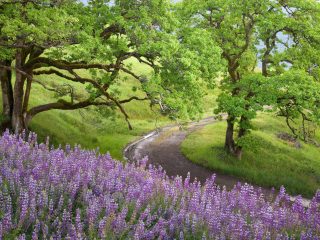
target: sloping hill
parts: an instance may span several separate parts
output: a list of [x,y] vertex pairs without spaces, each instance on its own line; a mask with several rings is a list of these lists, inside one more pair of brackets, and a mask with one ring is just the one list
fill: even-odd
[[[261,113],[253,123],[254,129],[249,139],[250,147],[245,149],[243,157],[240,161],[226,154],[223,148],[225,135],[226,123],[222,122],[206,126],[202,129],[190,134],[182,144],[182,152],[192,161],[221,173],[238,177],[244,180],[262,186],[279,188],[283,184],[291,194],[302,194],[307,197],[312,196],[316,190],[320,188],[320,148],[310,144],[301,143],[301,147],[297,149],[294,143],[282,140],[277,137],[277,133],[288,131],[283,119],[278,118],[271,114],[267,113]],[[318,141],[320,136],[317,136]]]
[[[129,130],[127,124],[119,111],[111,111],[111,109],[90,107],[86,109],[76,110],[53,110],[41,113],[35,116],[30,125],[30,130],[36,132],[40,140],[44,140],[46,136],[50,136],[50,142],[56,146],[60,144],[80,144],[82,147],[91,149],[99,147],[102,153],[109,151],[112,156],[118,159],[122,159],[122,150],[124,146],[142,134],[169,122],[169,120],[162,116],[157,109],[150,109],[148,101],[133,102],[125,104],[125,108],[130,117],[130,121],[133,126],[134,130]],[[110,90],[120,93],[119,97],[124,98],[131,97],[132,89],[134,87],[140,96],[144,96],[143,92],[139,90],[139,83],[131,76],[123,74],[122,79],[117,85]],[[57,100],[54,92],[46,90],[39,84],[35,83],[32,87],[30,103],[31,107],[35,105],[53,102]],[[53,87],[61,86],[65,84],[71,85],[75,90],[75,94],[79,97],[87,93],[78,84],[67,82],[61,78],[51,75],[39,76],[36,77],[48,86]],[[148,74],[150,70],[146,66],[130,59],[127,63],[132,65],[136,71]],[[86,71],[79,74],[85,75]],[[69,97],[62,97],[67,99]]]

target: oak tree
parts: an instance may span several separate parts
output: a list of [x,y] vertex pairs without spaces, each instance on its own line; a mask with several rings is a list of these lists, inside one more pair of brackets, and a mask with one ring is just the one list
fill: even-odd
[[[91,106],[116,108],[121,112],[131,128],[128,115],[123,105],[131,101],[149,100],[151,105],[158,104],[163,113],[169,114],[173,117],[194,116],[198,114],[201,109],[202,88],[211,83],[217,71],[217,67],[213,67],[221,51],[213,44],[213,40],[205,30],[189,31],[175,16],[170,1],[156,0],[145,0],[141,1],[123,0],[110,1],[104,0],[91,0],[86,6],[75,0],[6,0],[0,2],[0,71],[3,102],[3,113],[14,131],[18,132],[27,127],[32,118],[37,114],[53,109],[71,110]],[[75,89],[58,89],[48,85],[39,79],[39,75],[43,76],[52,75],[61,78],[67,82],[81,83],[87,95],[76,98]],[[59,98],[54,102],[49,102],[30,107],[29,102],[31,91],[33,84],[38,84],[49,91],[57,91]],[[120,81],[125,81],[124,74],[128,74],[137,80],[138,87],[146,94],[141,98],[132,91],[129,98],[121,98],[121,94],[111,90]],[[141,74],[125,62],[132,57],[152,69],[152,73],[147,76]],[[208,61],[209,56],[217,56]],[[65,95],[70,96],[67,101]]]
[[[235,0],[184,0],[180,5],[179,11],[182,17],[192,27],[205,29],[210,32],[215,42],[222,50],[221,56],[225,63],[225,69],[220,86],[222,91],[218,99],[218,106],[216,113],[226,112],[228,115],[225,142],[225,147],[228,152],[241,159],[244,139],[251,129],[251,121],[256,115],[257,111],[272,107],[287,119],[295,119],[301,117],[305,120],[309,120],[319,118],[313,103],[319,102],[319,33],[320,7],[318,2],[314,0],[297,0],[293,1],[273,0],[262,1],[256,0],[239,1]],[[286,114],[284,108],[288,108],[288,99],[290,99],[290,110]],[[308,82],[312,88],[312,93],[305,87]],[[277,81],[280,79],[284,79],[281,87]],[[315,117],[305,117],[311,114]]]

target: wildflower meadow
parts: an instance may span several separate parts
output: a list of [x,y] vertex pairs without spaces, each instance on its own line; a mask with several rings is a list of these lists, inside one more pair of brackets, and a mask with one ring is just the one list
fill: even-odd
[[283,187],[277,196],[265,196],[262,191],[246,184],[239,184],[229,191],[215,184],[214,174],[203,186],[197,181],[191,182],[189,177],[183,180],[180,176],[170,179],[162,169],[146,165],[147,158],[135,163],[125,163],[112,159],[109,154],[103,155],[94,150],[84,150],[79,147],[50,148],[48,143],[37,143],[36,134],[11,135],[7,130],[0,139],[0,235],[2,239],[172,239],[320,239],[320,191],[315,195],[306,209],[302,204],[302,199],[298,197],[293,204]]

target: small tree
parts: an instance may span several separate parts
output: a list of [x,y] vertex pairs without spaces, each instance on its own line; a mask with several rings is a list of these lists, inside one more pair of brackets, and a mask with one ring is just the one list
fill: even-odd
[[319,106],[320,94],[320,86],[319,82],[315,81],[314,78],[307,73],[302,71],[289,71],[279,76],[273,78],[273,85],[275,89],[275,94],[277,97],[276,107],[278,111],[278,116],[284,117],[288,127],[291,131],[295,138],[299,138],[306,142],[311,141],[315,134],[315,127],[319,124],[320,116]]

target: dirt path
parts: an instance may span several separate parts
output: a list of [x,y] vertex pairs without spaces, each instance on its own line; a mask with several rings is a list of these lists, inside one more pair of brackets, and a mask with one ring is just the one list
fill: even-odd
[[[124,149],[124,154],[125,158],[131,161],[135,161],[148,155],[148,163],[155,165],[161,165],[166,172],[168,176],[175,176],[179,175],[185,178],[189,171],[191,179],[197,178],[203,184],[208,177],[215,173],[215,172],[192,162],[185,157],[180,150],[180,146],[182,142],[190,133],[218,120],[213,117],[209,117],[198,122],[191,122],[184,130],[180,130],[177,126],[170,126],[162,128],[160,131],[153,131],[137,141],[130,144]],[[241,179],[226,175],[220,174],[216,174],[216,183],[222,186],[225,186],[229,189],[233,187],[236,183],[241,182]],[[272,194],[271,189],[262,188],[262,191],[267,195]],[[308,206],[309,202],[306,198],[304,201],[304,205]],[[294,197],[292,197],[293,201]]]

